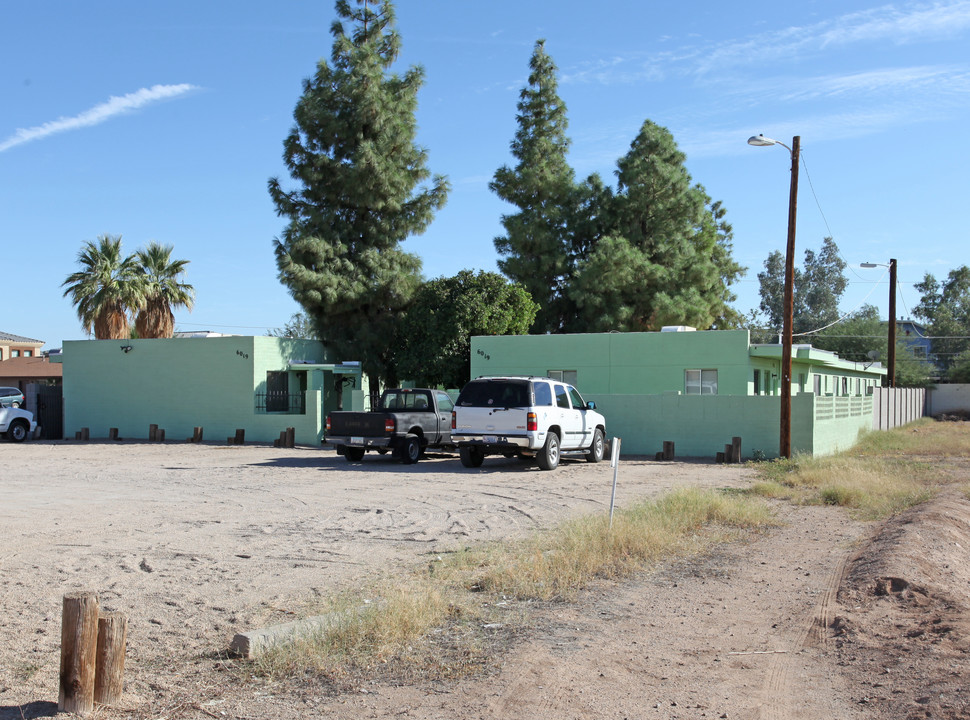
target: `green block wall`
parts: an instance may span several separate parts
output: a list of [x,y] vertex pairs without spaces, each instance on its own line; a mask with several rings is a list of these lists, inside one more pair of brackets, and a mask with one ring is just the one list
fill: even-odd
[[[71,438],[83,427],[89,428],[91,438],[107,438],[110,428],[118,427],[120,436],[127,439],[147,439],[151,423],[166,431],[166,441],[183,441],[192,435],[194,426],[203,426],[205,442],[223,442],[239,428],[246,430],[246,441],[273,442],[286,427],[294,427],[298,444],[319,444],[322,436],[322,381],[308,378],[305,415],[255,413],[255,393],[265,391],[266,371],[289,371],[288,360],[328,361],[323,344],[316,341],[244,336],[231,337],[74,341],[64,342],[64,423],[66,437]],[[131,346],[130,352],[122,352],[121,346]]]

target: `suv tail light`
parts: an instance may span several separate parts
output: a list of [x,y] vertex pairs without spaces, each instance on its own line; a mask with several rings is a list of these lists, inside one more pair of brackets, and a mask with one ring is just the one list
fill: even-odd
[[394,433],[396,425],[395,419],[391,417],[385,418],[385,425],[384,427],[385,433],[391,434]]
[[537,415],[535,412],[528,412],[527,417],[527,431],[537,431],[538,428]]
[[330,415],[327,415],[325,421],[325,430],[328,434],[329,433],[331,429],[331,419]]
[[451,414],[451,429],[454,430],[456,429],[456,412],[453,410]]

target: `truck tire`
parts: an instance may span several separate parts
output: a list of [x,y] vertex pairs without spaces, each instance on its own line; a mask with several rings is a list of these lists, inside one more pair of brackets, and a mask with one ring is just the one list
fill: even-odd
[[597,463],[603,460],[605,453],[605,443],[603,433],[598,427],[594,432],[594,435],[586,457],[587,461],[591,463]]
[[485,455],[484,450],[475,447],[465,446],[460,446],[459,451],[460,459],[463,466],[467,468],[476,468],[482,465]]
[[537,462],[539,467],[543,470],[553,470],[559,465],[560,457],[560,446],[558,434],[550,431],[547,435],[546,443],[537,455]]
[[401,455],[402,459],[405,464],[413,464],[417,463],[421,455],[421,445],[420,438],[416,435],[410,434],[405,437],[403,445],[401,449]]
[[365,454],[365,449],[361,447],[351,447],[347,446],[344,452],[345,457],[348,462],[361,462]]

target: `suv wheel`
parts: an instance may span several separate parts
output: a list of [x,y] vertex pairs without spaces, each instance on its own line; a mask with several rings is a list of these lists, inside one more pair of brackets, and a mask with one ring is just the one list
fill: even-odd
[[558,435],[554,432],[549,432],[544,446],[537,455],[537,460],[539,467],[543,470],[553,470],[558,466],[560,458],[560,447]]
[[346,447],[344,454],[345,458],[348,462],[361,462],[366,452],[364,448],[360,447]]
[[9,427],[6,434],[8,439],[14,442],[23,442],[27,437],[29,430],[28,424],[22,420],[14,420]]
[[605,452],[605,445],[603,433],[598,427],[594,433],[594,435],[586,457],[587,461],[591,463],[598,463],[603,459]]
[[460,446],[459,451],[460,459],[463,466],[467,468],[476,468],[482,465],[485,456],[484,449],[466,446]]

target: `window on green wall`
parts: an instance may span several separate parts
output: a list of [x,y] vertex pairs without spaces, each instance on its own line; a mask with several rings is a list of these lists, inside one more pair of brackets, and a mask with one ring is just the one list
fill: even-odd
[[813,391],[816,396],[822,396],[822,379],[821,375],[815,374],[813,377]]
[[758,369],[754,369],[753,375],[754,395],[761,395],[761,371]]
[[577,370],[549,370],[547,373],[547,377],[559,381],[575,386],[577,383]]
[[685,371],[685,394],[706,394],[717,395],[717,369],[689,369]]

